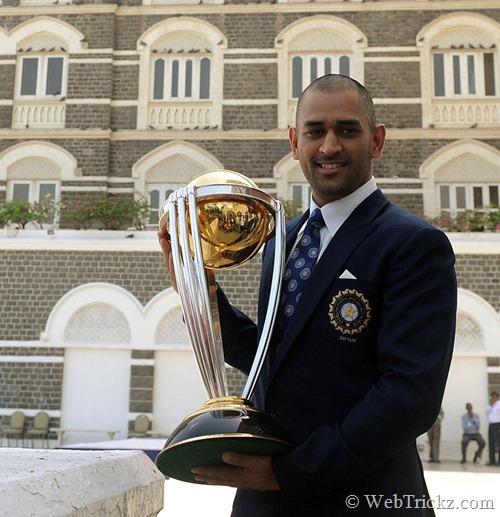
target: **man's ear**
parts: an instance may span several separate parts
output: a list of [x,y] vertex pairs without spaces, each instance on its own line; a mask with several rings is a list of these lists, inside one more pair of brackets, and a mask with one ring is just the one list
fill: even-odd
[[296,128],[290,126],[289,131],[289,139],[291,147],[293,159],[298,160],[297,138],[297,133]]
[[386,134],[386,129],[384,125],[380,124],[375,128],[373,136],[372,159],[381,159],[385,142]]

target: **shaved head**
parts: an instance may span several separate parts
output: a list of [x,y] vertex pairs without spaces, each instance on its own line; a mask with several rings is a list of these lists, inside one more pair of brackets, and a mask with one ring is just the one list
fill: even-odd
[[348,91],[353,91],[357,93],[370,124],[370,130],[374,131],[376,124],[376,115],[372,97],[366,88],[359,82],[347,76],[338,74],[330,74],[320,77],[315,80],[304,89],[299,98],[297,103],[296,118],[296,124],[298,127],[298,119],[301,113],[302,101],[307,94],[312,91],[318,91],[324,93],[336,93]]

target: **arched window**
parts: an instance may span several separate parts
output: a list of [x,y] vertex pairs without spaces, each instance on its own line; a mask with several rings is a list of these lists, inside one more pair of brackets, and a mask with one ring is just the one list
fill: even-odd
[[15,163],[9,168],[7,176],[8,180],[8,192],[7,197],[14,200],[34,202],[32,201],[41,201],[45,196],[49,195],[53,198],[59,197],[60,171],[58,166],[55,162],[42,158],[26,158]]
[[86,305],[73,314],[68,323],[65,330],[64,338],[66,342],[75,342],[79,343],[88,341],[95,342],[130,342],[130,332],[129,325],[123,313],[111,305],[101,302]]
[[211,155],[195,145],[185,142],[174,141],[164,145],[152,151],[139,160],[133,167],[132,174],[135,179],[135,190],[146,195],[151,208],[150,217],[150,224],[156,226],[158,222],[158,210],[172,192],[186,185],[196,175],[211,169],[221,168],[222,164]]
[[337,73],[350,76],[351,63],[351,59],[350,55],[342,55],[341,53],[333,54],[318,54],[310,53],[291,57],[292,69],[292,97],[297,100],[304,88],[317,78],[328,74]]
[[500,25],[490,18],[477,14],[454,13],[440,17],[422,29],[417,37],[417,45],[423,48],[421,69],[423,98],[423,127],[469,127],[478,125],[484,127],[496,125],[500,122],[500,112],[498,101],[500,95],[498,42],[500,37]]
[[205,22],[186,17],[166,20],[150,28],[139,40],[138,49],[141,53],[141,69],[139,89],[139,103],[148,109],[139,109],[138,127],[154,129],[211,129],[221,125],[222,81],[215,80],[222,75],[222,56],[221,51],[225,46],[226,39],[218,29]]
[[294,160],[291,152],[277,163],[274,169],[274,178],[276,179],[277,197],[281,199],[292,202],[294,206],[303,210],[309,206],[311,191],[309,183],[306,180],[298,161]]
[[484,350],[484,338],[480,327],[470,316],[459,310],[457,317],[457,325],[454,350],[457,351],[475,351]]
[[189,348],[189,340],[186,325],[183,319],[182,310],[180,306],[178,306],[170,310],[160,321],[157,326],[155,336],[155,344],[177,344],[184,347]]
[[210,98],[210,80],[211,62],[209,57],[194,58],[183,56],[176,56],[172,57],[157,57],[154,61],[153,100],[191,100],[196,101]]
[[17,61],[16,66],[16,78],[12,124],[12,128],[65,128],[68,67],[69,52],[81,50],[84,35],[65,22],[49,17],[38,17],[30,20],[18,26],[12,31],[11,36],[16,44]]
[[365,35],[352,24],[340,18],[329,16],[312,16],[293,23],[284,29],[276,38],[276,47],[281,50],[279,60],[279,90],[280,94],[279,105],[279,127],[286,127],[295,123],[295,107],[297,99],[302,91],[315,79],[325,74],[336,73],[350,76],[362,81],[363,77],[362,50],[367,44]]
[[491,206],[498,207],[500,195],[500,152],[494,148],[482,142],[471,140],[462,140],[449,145],[429,157],[421,166],[420,175],[423,180],[424,192],[424,211],[428,216],[448,215],[453,217],[466,210],[482,210]]
[[187,184],[193,176],[204,171],[204,165],[197,163],[187,156],[183,155],[174,155],[160,161],[150,168],[146,174],[146,181],[148,198],[151,209],[150,214],[150,224],[155,225],[158,223],[158,213],[161,206],[168,198],[171,193]]
[[[53,144],[45,142],[30,141],[10,147],[0,154],[0,181],[6,181],[6,200],[26,201],[31,203],[51,200],[60,201],[63,180],[75,181],[78,169],[75,158],[62,148]],[[51,224],[58,224],[58,213],[50,213],[46,223]]]

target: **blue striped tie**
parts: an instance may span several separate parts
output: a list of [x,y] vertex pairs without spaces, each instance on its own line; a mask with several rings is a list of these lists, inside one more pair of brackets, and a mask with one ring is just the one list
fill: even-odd
[[312,212],[307,222],[302,236],[290,256],[286,264],[283,279],[281,301],[281,316],[278,325],[278,330],[283,331],[288,319],[293,316],[297,305],[307,282],[310,276],[319,254],[320,238],[320,229],[325,224],[321,210],[318,208]]

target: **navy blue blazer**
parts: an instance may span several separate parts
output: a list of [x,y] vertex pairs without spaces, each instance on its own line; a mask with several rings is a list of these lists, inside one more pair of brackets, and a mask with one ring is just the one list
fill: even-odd
[[[426,222],[391,203],[378,189],[358,206],[337,232],[314,269],[295,315],[289,323],[273,361],[269,362],[256,387],[254,403],[272,414],[291,437],[297,447],[291,452],[272,461],[281,490],[274,492],[239,490],[235,499],[234,515],[238,517],[372,515],[394,514],[433,515],[415,442],[434,422],[439,412],[452,354],[455,329],[457,291],[453,251],[446,235]],[[219,307],[226,361],[247,374],[254,356],[260,327],[231,305],[219,288]],[[267,308],[274,247],[272,239],[264,249],[259,297],[259,322]],[[308,213],[287,224],[287,247],[289,251]]]

